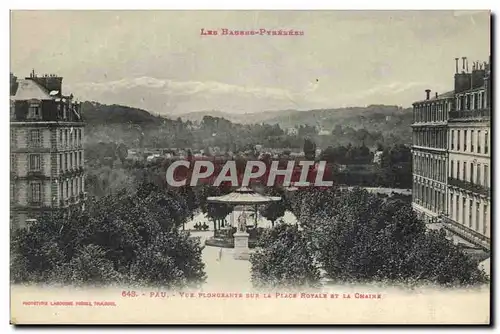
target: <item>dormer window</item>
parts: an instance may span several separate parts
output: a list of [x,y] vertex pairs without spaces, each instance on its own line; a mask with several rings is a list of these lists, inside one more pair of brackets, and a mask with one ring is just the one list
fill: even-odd
[[29,108],[28,117],[31,119],[41,119],[41,108],[39,103],[30,103]]
[[63,106],[63,118],[64,120],[67,119],[67,107],[65,103]]

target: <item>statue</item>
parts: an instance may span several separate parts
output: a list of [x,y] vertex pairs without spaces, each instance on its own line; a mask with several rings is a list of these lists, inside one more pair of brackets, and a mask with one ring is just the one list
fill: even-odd
[[244,212],[238,217],[238,232],[246,232],[246,218]]

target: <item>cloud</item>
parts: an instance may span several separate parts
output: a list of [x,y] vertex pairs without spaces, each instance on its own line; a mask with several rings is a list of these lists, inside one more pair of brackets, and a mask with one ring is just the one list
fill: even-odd
[[117,103],[154,110],[164,110],[165,106],[179,112],[185,112],[209,108],[227,111],[243,112],[285,108],[312,108],[321,105],[326,105],[327,101],[323,98],[314,94],[318,85],[312,83],[302,91],[294,92],[282,88],[268,87],[242,86],[213,81],[202,82],[198,81],[179,81],[149,77],[139,77],[103,82],[86,82],[69,85],[71,90],[82,99],[102,101],[104,103]]
[[73,86],[77,90],[105,92],[138,88],[148,88],[162,91],[165,94],[177,96],[200,94],[222,95],[229,94],[246,94],[261,98],[285,99],[289,99],[293,94],[289,91],[277,88],[265,87],[254,87],[233,85],[219,82],[210,81],[206,82],[194,81],[175,81],[167,79],[160,79],[149,77],[141,77],[137,78],[125,79],[115,81],[103,82],[98,83],[92,82],[80,83]]

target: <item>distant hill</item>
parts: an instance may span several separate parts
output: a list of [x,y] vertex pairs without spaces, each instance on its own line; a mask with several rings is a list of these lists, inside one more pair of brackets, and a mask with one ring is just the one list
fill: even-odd
[[187,120],[200,122],[204,116],[221,117],[226,119],[234,123],[247,124],[263,123],[274,124],[278,124],[283,128],[292,128],[301,125],[306,125],[317,126],[325,130],[330,131],[337,125],[348,126],[354,128],[366,128],[379,131],[391,129],[393,127],[402,127],[408,131],[412,121],[412,113],[411,108],[404,109],[398,106],[380,105],[370,105],[365,107],[335,108],[303,111],[297,110],[267,111],[258,113],[240,114],[231,114],[226,112],[216,111],[201,111],[188,113],[180,116],[182,120],[187,121]]
[[[297,112],[297,110],[290,110],[268,111],[251,113],[247,113],[241,114],[242,113],[235,114],[214,110],[212,111],[201,111],[191,112],[184,114],[178,116],[184,121],[200,122],[204,116],[220,117],[228,120],[233,123],[246,124],[259,124],[273,118],[285,115],[290,112]],[[172,114],[171,117],[175,117]]]
[[86,101],[82,103],[82,114],[85,121],[86,122],[91,125],[120,124],[148,124],[152,125],[156,123],[160,124],[165,118],[153,115],[147,111],[140,109],[119,105],[106,105],[95,102]]
[[288,128],[303,125],[319,126],[324,129],[331,130],[337,125],[348,126],[355,128],[365,127],[367,126],[371,127],[377,123],[381,125],[395,125],[410,126],[412,119],[412,115],[411,108],[405,109],[398,106],[376,105],[372,105],[365,107],[356,107],[329,109],[324,109],[305,111],[286,111],[269,118],[264,122],[271,124],[280,124],[281,127]]

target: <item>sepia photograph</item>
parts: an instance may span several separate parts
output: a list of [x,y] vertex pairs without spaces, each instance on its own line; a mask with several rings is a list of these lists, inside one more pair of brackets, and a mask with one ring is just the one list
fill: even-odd
[[15,325],[60,324],[178,324],[483,325],[491,325],[492,165],[492,12],[484,10],[10,10],[10,324]]

